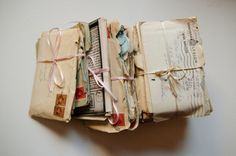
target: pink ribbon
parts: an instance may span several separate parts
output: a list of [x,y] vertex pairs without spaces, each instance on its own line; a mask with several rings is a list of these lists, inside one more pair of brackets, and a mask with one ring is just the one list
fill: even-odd
[[[60,46],[61,40],[61,32],[58,28],[54,28],[49,31],[49,32],[47,40],[48,44],[50,47],[52,54],[52,65],[49,73],[48,86],[50,91],[54,90],[53,89],[53,84],[52,86],[53,81],[59,88],[63,87],[64,81],[64,76],[60,67],[57,62],[57,58],[58,52]],[[57,32],[56,37],[55,44],[53,44],[51,38],[51,34],[54,30],[55,31]],[[59,79],[58,81],[55,71],[56,73],[56,69],[58,71],[59,75]]]
[[[110,70],[107,68],[97,68],[93,69],[89,67],[88,68],[89,72],[90,72],[94,79],[96,83],[100,88],[104,88],[105,90],[112,98],[113,99],[112,106],[116,115],[116,118],[115,119],[111,117],[107,119],[111,125],[114,125],[118,123],[119,119],[119,112],[116,104],[118,100],[107,86],[97,75],[98,74],[100,74],[104,72],[108,72]],[[95,65],[95,61],[94,58],[88,55],[87,57],[90,59],[91,59],[93,66]]]
[[134,80],[134,77],[124,76],[114,76],[116,77],[111,77],[112,82],[113,81],[118,80],[130,80],[130,81]]
[[111,117],[112,118],[108,118],[109,123],[113,125],[117,124],[117,123],[119,120],[119,112],[117,107],[116,104],[118,100],[117,99],[111,91],[107,86],[96,74],[97,72],[98,74],[106,71],[110,71],[106,69],[96,69],[94,70],[88,67],[88,69],[92,75],[96,83],[100,88],[104,88],[107,92],[112,98],[113,99],[112,106],[115,112],[116,116],[116,118],[115,119]]
[[[79,54],[74,55],[58,58],[58,53],[61,43],[61,36],[62,36],[61,32],[59,28],[52,28],[48,33],[47,42],[51,50],[52,54],[52,59],[50,60],[40,60],[37,62],[42,63],[52,63],[52,65],[50,69],[48,83],[48,87],[50,92],[54,91],[53,90],[53,83],[60,88],[62,88],[64,85],[64,76],[61,68],[58,63],[60,61],[69,60],[75,57],[81,57],[85,55]],[[55,32],[56,34],[56,38],[54,44],[53,43],[51,37],[52,32]]]
[[[104,72],[109,72],[109,69],[107,68],[93,68],[93,70],[91,67],[91,71],[92,69],[94,73],[96,74],[100,74]],[[90,75],[91,75],[91,74],[90,73]]]
[[[117,99],[110,90],[107,86],[96,74],[89,66],[88,69],[94,78],[94,79],[96,83],[100,88],[104,88],[113,99],[116,103],[118,100]],[[104,71],[102,70],[102,68],[100,72]],[[98,69],[96,69],[97,71],[98,73]]]

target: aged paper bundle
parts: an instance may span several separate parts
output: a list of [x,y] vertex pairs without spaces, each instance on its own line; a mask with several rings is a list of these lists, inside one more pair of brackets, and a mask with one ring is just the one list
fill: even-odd
[[32,97],[30,109],[30,115],[37,116],[45,118],[58,120],[63,121],[69,121],[71,118],[71,110],[74,98],[76,82],[76,68],[77,56],[76,58],[77,50],[77,46],[74,42],[78,41],[79,36],[78,29],[71,29],[60,31],[60,33],[57,29],[54,31],[42,33],[41,37],[37,43],[37,61],[35,77],[33,89],[32,93]]
[[149,92],[146,97],[146,104],[149,105],[147,113],[154,113],[154,121],[164,120],[172,117],[173,116],[204,116],[209,114],[212,110],[205,83],[205,76],[203,66],[204,68],[205,63],[201,40],[199,36],[199,30],[196,17],[183,19],[158,22],[142,22],[138,24],[139,38],[139,42],[141,46],[141,50],[144,54],[143,58],[144,70],[145,87]]
[[212,112],[212,108],[206,86],[204,68],[205,62],[201,39],[199,35],[199,28],[196,17],[192,17],[181,19],[164,21],[140,22],[132,27],[123,26],[117,21],[113,21],[109,23],[103,17],[89,23],[80,22],[71,28],[64,30],[56,28],[42,34],[37,43],[37,63],[30,110],[30,115],[39,117],[68,122],[71,118],[82,120],[86,126],[93,129],[110,133],[115,133],[125,130],[133,130],[137,128],[140,122],[151,121],[157,122],[169,119],[177,116],[184,117],[199,117],[208,115]]

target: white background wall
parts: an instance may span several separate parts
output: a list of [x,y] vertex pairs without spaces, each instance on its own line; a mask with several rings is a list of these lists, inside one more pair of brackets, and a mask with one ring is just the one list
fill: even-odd
[[[106,1],[78,0],[38,0],[40,1],[32,0],[16,1],[10,0],[0,0],[0,156],[46,156],[61,156],[65,155],[70,156],[80,155],[84,156],[91,155],[129,155],[142,156],[151,155],[206,156],[219,156],[223,155],[228,156],[236,156],[236,72],[234,68],[236,67],[236,1],[222,0],[198,0],[194,1],[190,0],[175,1],[167,0],[160,1],[148,0],[143,1],[113,0]],[[36,120],[29,117],[28,112],[35,69],[35,43],[41,32],[56,26],[61,27],[71,26],[68,22],[77,20],[86,21],[90,21],[100,16],[103,16],[109,19],[119,19],[123,24],[132,25],[141,20],[161,20],[178,18],[190,16],[196,16],[199,18],[200,32],[204,44],[206,63],[206,79],[214,109],[213,113],[210,117],[185,120],[173,120],[157,124],[142,124],[135,132],[124,132],[117,134],[109,134],[93,131],[86,128],[78,121],[73,121],[68,124],[46,120]]]

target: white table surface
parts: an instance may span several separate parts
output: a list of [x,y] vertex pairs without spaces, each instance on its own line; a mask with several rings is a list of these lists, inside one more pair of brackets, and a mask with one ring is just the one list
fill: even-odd
[[[221,0],[187,0],[177,1],[165,0],[161,1],[157,0],[134,1],[122,0],[103,0],[99,1],[85,0],[73,0],[69,1],[55,0],[24,0],[20,1],[6,0],[0,0],[0,7],[0,118],[0,156],[55,156],[120,155],[151,156],[161,155],[180,156],[219,156],[223,155],[228,156],[232,156],[236,155],[236,94],[236,70],[234,69],[236,66],[236,1]],[[197,16],[199,21],[201,35],[205,52],[206,64],[205,70],[207,83],[214,110],[211,116],[203,118],[198,118],[186,120],[173,120],[157,124],[142,124],[138,129],[133,132],[124,132],[117,134],[107,134],[86,129],[79,121],[73,121],[68,124],[46,120],[37,120],[33,119],[28,116],[33,80],[35,69],[35,43],[41,32],[49,29],[53,27],[62,27],[71,26],[68,22],[80,20],[81,21],[90,21],[101,16],[105,17],[109,19],[119,19],[121,23],[128,25],[133,25],[138,21],[159,20],[172,19],[191,16]]]

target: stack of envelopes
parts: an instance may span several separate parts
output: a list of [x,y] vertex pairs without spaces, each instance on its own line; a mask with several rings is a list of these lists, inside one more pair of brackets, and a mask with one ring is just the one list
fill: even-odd
[[30,115],[55,120],[69,122],[71,118],[75,119],[82,120],[87,127],[101,131],[112,133],[119,132],[123,130],[133,130],[137,128],[140,122],[152,121],[157,122],[176,117],[199,117],[208,115],[212,112],[212,108],[206,87],[204,69],[205,62],[201,39],[199,36],[199,28],[195,17],[181,19],[164,21],[140,22],[132,27],[127,27],[116,21],[108,23],[106,19],[100,18],[92,22],[88,23],[81,22],[70,28],[63,30],[58,28],[54,28],[47,32],[43,32],[36,45],[36,70],[32,94],[30,109]]

